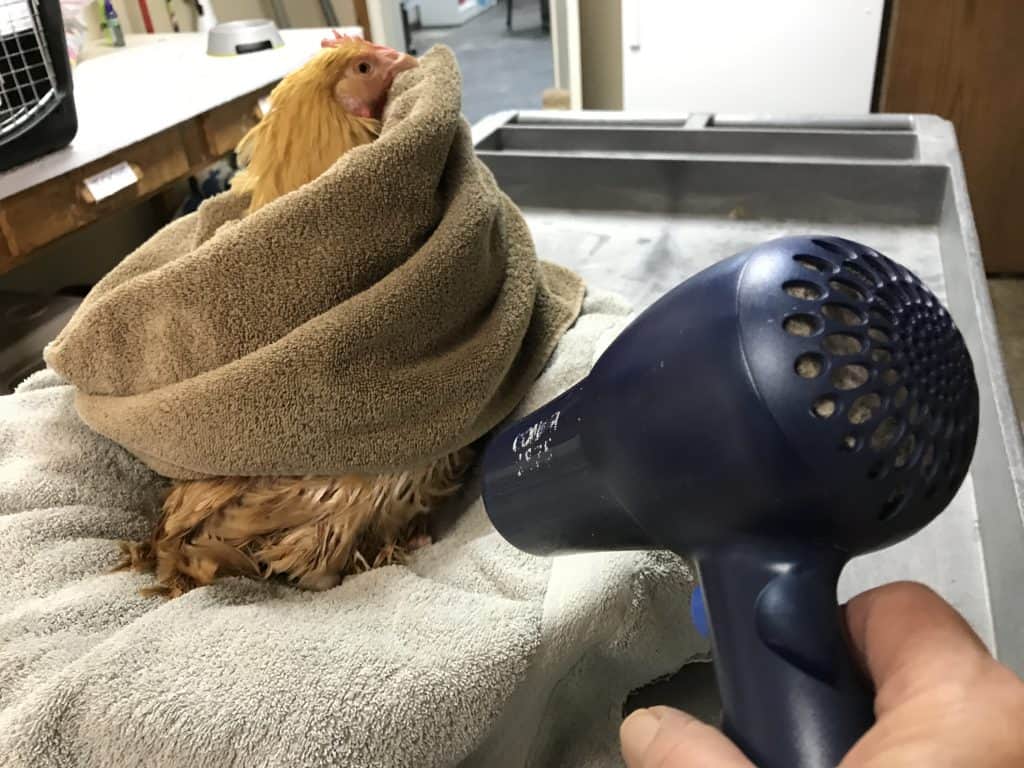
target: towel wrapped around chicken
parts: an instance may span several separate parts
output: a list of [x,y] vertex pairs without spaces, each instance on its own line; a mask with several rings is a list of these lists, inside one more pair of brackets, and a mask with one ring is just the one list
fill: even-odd
[[168,226],[124,260],[97,285],[46,354],[47,362],[77,388],[76,407],[85,422],[167,477],[337,475],[347,472],[381,472],[431,462],[475,441],[511,413],[545,365],[559,338],[577,317],[585,290],[580,278],[562,267],[538,261],[524,218],[474,153],[469,126],[460,116],[461,81],[453,53],[438,46],[394,82],[378,140],[349,151],[319,178],[247,214],[247,196],[228,193],[206,201],[197,212]]

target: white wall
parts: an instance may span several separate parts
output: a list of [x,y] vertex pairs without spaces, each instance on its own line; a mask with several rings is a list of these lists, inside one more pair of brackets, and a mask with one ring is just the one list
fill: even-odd
[[702,112],[857,113],[869,112],[884,0],[622,0],[624,105],[626,109]]
[[398,0],[366,0],[367,11],[371,33],[374,42],[401,51],[405,51],[405,41],[401,15],[401,9]]

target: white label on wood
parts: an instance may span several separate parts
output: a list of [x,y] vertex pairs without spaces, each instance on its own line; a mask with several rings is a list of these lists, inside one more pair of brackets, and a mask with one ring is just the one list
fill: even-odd
[[130,164],[126,162],[121,162],[105,170],[88,178],[83,181],[96,203],[138,182],[138,176]]

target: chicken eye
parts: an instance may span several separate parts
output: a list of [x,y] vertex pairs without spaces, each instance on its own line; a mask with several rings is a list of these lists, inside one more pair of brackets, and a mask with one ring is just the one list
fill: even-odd
[[367,74],[370,72],[371,68],[370,64],[366,62],[360,62],[357,68],[358,72],[362,74]]

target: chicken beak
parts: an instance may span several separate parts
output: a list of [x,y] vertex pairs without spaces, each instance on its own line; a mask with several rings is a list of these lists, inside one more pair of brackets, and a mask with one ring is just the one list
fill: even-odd
[[388,72],[392,81],[400,73],[414,68],[418,66],[418,60],[409,54],[404,53],[400,53],[396,51],[394,61],[389,65]]

